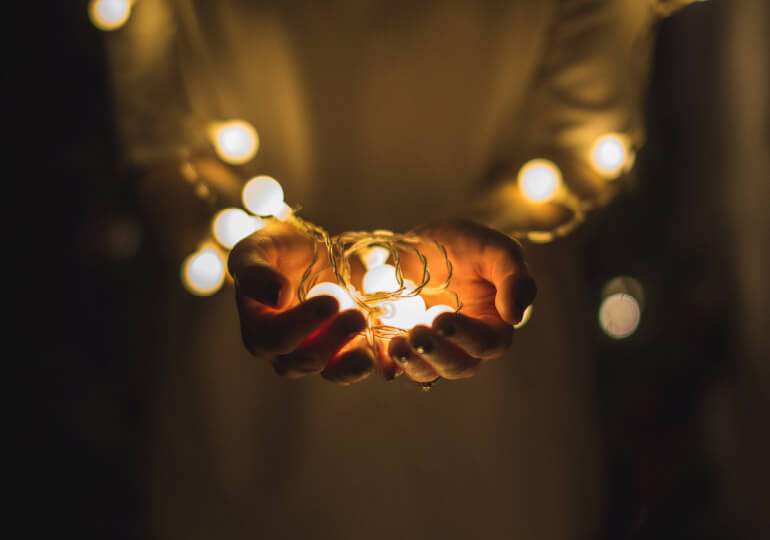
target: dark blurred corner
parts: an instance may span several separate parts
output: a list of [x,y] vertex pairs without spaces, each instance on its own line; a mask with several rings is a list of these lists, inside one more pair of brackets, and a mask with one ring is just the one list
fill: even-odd
[[[767,525],[767,401],[767,367],[754,331],[748,338],[738,324],[745,320],[745,282],[736,270],[736,261],[767,270],[766,261],[739,257],[735,240],[740,201],[731,208],[724,193],[733,169],[767,185],[767,160],[731,169],[731,160],[741,155],[729,141],[739,139],[752,127],[724,120],[725,110],[740,110],[719,65],[733,54],[749,63],[763,59],[750,43],[738,52],[730,44],[743,39],[740,25],[751,26],[754,19],[737,16],[734,3],[713,1],[690,6],[662,24],[650,89],[648,143],[640,157],[638,190],[616,202],[595,227],[585,253],[585,275],[594,276],[588,284],[596,299],[605,280],[617,274],[634,275],[644,284],[647,297],[642,327],[631,339],[615,342],[595,331],[610,470],[610,492],[605,538],[759,538]],[[100,33],[87,21],[85,1],[50,2],[19,24],[14,40],[11,116],[17,142],[11,149],[12,226],[29,234],[21,248],[20,282],[10,287],[14,307],[13,365],[22,376],[9,394],[13,443],[19,453],[17,500],[24,509],[24,537],[35,538],[54,532],[59,538],[150,538],[144,499],[147,480],[143,463],[151,414],[155,363],[150,355],[164,335],[142,314],[158,312],[160,294],[177,275],[156,252],[139,208],[134,184],[118,168]],[[767,48],[768,23],[746,30],[748,35]],[[751,237],[761,247],[766,216]],[[767,119],[759,134],[767,143]],[[752,148],[768,150],[759,139]]]
[[19,455],[11,466],[12,497],[21,510],[11,514],[24,538],[145,538],[143,451],[154,371],[149,345],[163,330],[149,327],[158,292],[170,273],[154,250],[138,206],[134,183],[119,172],[100,32],[88,21],[86,0],[23,5],[30,11],[12,20],[11,49],[7,49],[12,75],[5,81],[14,96],[8,101],[14,144],[8,147],[12,173],[5,178],[14,193],[10,213],[11,230],[21,242],[11,263],[18,280],[10,286],[14,309],[11,337],[14,373],[21,375],[9,380],[12,447]]

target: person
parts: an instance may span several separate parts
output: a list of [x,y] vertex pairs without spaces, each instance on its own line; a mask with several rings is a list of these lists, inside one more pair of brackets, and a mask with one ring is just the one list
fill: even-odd
[[[338,312],[336,301],[320,296],[299,304],[293,294],[310,252],[307,239],[289,227],[273,224],[239,243],[230,255],[238,312],[227,294],[199,300],[171,291],[165,322],[169,330],[151,470],[153,526],[161,538],[242,538],[271,534],[287,538],[490,537],[583,538],[595,535],[600,525],[604,485],[588,333],[579,314],[585,305],[575,256],[576,234],[547,243],[518,243],[508,234],[523,231],[556,231],[576,216],[557,203],[530,204],[515,186],[520,166],[534,158],[548,158],[559,166],[566,189],[588,205],[602,205],[625,179],[611,181],[590,166],[593,142],[606,133],[622,134],[629,152],[644,142],[641,110],[656,19],[675,2],[569,0],[533,2],[281,2],[142,0],[126,27],[107,37],[120,134],[127,161],[141,170],[141,190],[171,259],[189,250],[203,226],[190,220],[205,214],[184,178],[204,183],[206,200],[220,206],[235,200],[243,179],[260,171],[279,178],[289,201],[302,207],[302,216],[336,234],[348,230],[414,230],[445,245],[456,270],[453,280],[465,308],[391,341],[387,353],[375,358],[367,348],[345,346],[365,324],[357,312]],[[245,118],[260,131],[260,151],[254,161],[234,169],[217,162],[206,141],[206,124],[230,118]],[[382,384],[371,372],[421,382],[461,378],[425,395],[410,384]],[[537,314],[521,333],[512,330],[537,292]],[[246,349],[270,361],[258,362],[242,349]]]

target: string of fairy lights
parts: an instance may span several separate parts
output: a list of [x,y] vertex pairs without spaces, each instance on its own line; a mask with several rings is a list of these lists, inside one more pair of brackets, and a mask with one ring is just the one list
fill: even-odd
[[[209,234],[181,264],[181,278],[185,289],[193,295],[208,296],[217,293],[229,281],[226,268],[227,255],[238,241],[263,228],[272,220],[288,223],[317,241],[313,261],[303,277],[297,292],[300,301],[322,294],[334,296],[340,304],[340,309],[360,309],[370,322],[366,331],[370,344],[421,324],[429,325],[441,312],[461,310],[462,303],[455,293],[455,306],[439,304],[427,308],[424,297],[451,292],[451,262],[440,245],[449,278],[438,287],[427,287],[430,279],[427,263],[417,247],[423,240],[411,234],[396,234],[389,231],[353,232],[331,238],[324,229],[302,219],[285,201],[282,187],[273,177],[260,175],[247,180],[242,189],[243,208],[222,208],[213,217]],[[515,231],[512,235],[536,242],[546,242],[569,233],[580,224],[596,203],[582,200],[569,189],[557,164],[545,158],[534,158],[523,165],[517,175],[516,183],[521,194],[531,205],[558,204],[570,210],[572,217],[568,222],[544,231]],[[598,316],[599,325],[608,336],[619,340],[634,334],[640,322],[644,296],[641,284],[633,278],[622,276],[611,279],[604,288]],[[243,119],[211,123],[207,128],[208,138],[220,160],[231,165],[244,165],[256,156],[260,141],[256,129]],[[627,137],[617,133],[607,133],[598,137],[587,150],[586,158],[596,172],[610,182],[625,174],[633,165],[633,150]],[[127,23],[136,0],[90,0],[88,11],[92,23],[101,30],[113,32]],[[404,278],[399,262],[400,252],[413,251],[423,263],[422,279],[417,283]],[[359,257],[366,269],[361,291],[351,282],[350,257]],[[318,281],[321,271],[330,267],[336,282]],[[323,249],[329,260],[328,266],[315,264]],[[533,314],[530,305],[517,327],[524,326]]]

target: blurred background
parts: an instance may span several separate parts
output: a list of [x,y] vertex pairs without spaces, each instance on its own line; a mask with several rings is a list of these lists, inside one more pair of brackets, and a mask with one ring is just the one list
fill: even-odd
[[[647,142],[636,157],[636,189],[617,198],[586,231],[580,260],[589,298],[593,299],[591,339],[599,356],[597,378],[609,484],[601,538],[762,538],[770,525],[768,401],[768,214],[768,83],[770,12],[765,2],[723,2],[715,0],[692,4],[659,23],[646,108]],[[11,317],[27,331],[10,337],[23,384],[12,383],[12,425],[21,455],[17,501],[34,512],[25,521],[26,537],[39,538],[46,534],[76,538],[155,538],[148,512],[148,455],[163,345],[170,327],[159,324],[169,289],[183,294],[178,264],[166,255],[142,206],[134,176],[120,165],[102,34],[87,17],[87,1],[47,4],[23,20],[10,56],[17,73],[9,83],[19,95],[8,103],[15,127],[10,184],[20,202],[11,209],[11,232],[21,228],[33,234],[23,247],[22,284],[9,286],[17,313]],[[600,326],[598,313],[611,278],[630,277],[619,285],[643,306],[639,328],[625,339],[612,339]],[[185,299],[192,310],[199,297]]]

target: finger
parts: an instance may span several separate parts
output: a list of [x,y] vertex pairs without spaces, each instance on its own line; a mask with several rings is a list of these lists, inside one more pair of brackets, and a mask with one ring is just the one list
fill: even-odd
[[242,268],[233,276],[236,294],[249,297],[267,306],[278,309],[286,308],[292,300],[291,287],[289,281],[286,277],[271,266],[263,264],[255,264]]
[[483,320],[466,316],[460,313],[449,312],[441,315],[434,320],[432,327],[441,337],[464,350],[471,356],[476,358],[487,359],[498,357],[510,347],[513,339],[513,330],[511,326],[494,319]]
[[435,380],[439,375],[426,361],[421,358],[419,354],[410,346],[407,336],[397,336],[392,339],[388,347],[388,353],[395,363],[397,363],[408,377],[417,382],[427,382]]
[[537,293],[537,288],[535,282],[529,275],[514,272],[509,274],[498,283],[494,283],[497,289],[495,297],[495,306],[502,319],[509,324],[516,324],[520,322],[527,307],[533,303]]
[[471,356],[461,348],[438,335],[433,329],[426,326],[417,326],[409,332],[409,343],[412,349],[416,351],[423,360],[430,365],[437,374],[446,379],[457,379],[471,377],[478,371],[480,360]]
[[323,258],[316,255],[315,248],[315,241],[288,225],[271,223],[269,225],[238,242],[233,248],[228,258],[228,269],[242,293],[258,299],[274,299],[274,290],[278,289],[277,307],[284,308],[290,305],[302,275],[311,263],[323,266]]
[[295,374],[302,375],[320,372],[329,364],[342,347],[366,327],[366,320],[362,313],[356,310],[346,310],[330,320],[309,336],[292,352],[280,355],[274,359],[273,365],[278,374],[291,376]]
[[364,338],[356,338],[352,343],[356,345],[350,348],[346,347],[336,355],[325,369],[321,372],[321,376],[330,381],[344,385],[348,385],[362,380],[366,378],[373,372],[375,364],[375,357],[374,353],[368,346]]
[[254,354],[266,353],[275,354],[286,354],[295,350],[304,340],[328,321],[338,310],[338,301],[330,296],[318,296],[311,299],[283,312],[267,307],[263,304],[247,296],[238,296],[238,303],[243,341],[247,349]]
[[534,281],[529,274],[523,259],[521,249],[515,241],[507,236],[490,229],[484,240],[480,253],[478,270],[479,276],[493,285],[496,289],[495,300],[495,307],[502,320],[511,325],[520,322],[526,307],[531,304],[535,297],[537,289]]

